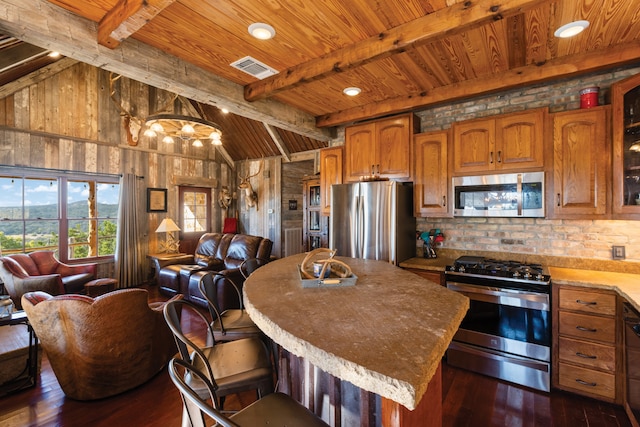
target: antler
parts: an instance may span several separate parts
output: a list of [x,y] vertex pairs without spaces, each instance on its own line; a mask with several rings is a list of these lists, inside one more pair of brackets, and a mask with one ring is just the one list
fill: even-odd
[[109,76],[110,92],[110,96],[115,105],[119,108],[121,116],[134,116],[123,107],[120,101],[116,99],[115,95],[116,91],[114,86],[116,81],[120,79],[123,76],[119,74],[114,76],[113,72],[110,72]]
[[164,112],[170,112],[169,108],[179,96],[179,94],[174,94],[174,95],[162,108],[157,110],[150,114],[149,115],[149,116],[153,116]]
[[136,146],[138,141],[139,134],[142,127],[143,121],[124,108],[121,103],[121,102],[116,99],[115,94],[116,90],[114,85],[116,81],[122,77],[121,75],[115,75],[111,72],[109,76],[110,86],[110,96],[114,103],[120,109],[120,114],[124,119],[123,125],[127,131],[127,138],[129,145]]
[[241,182],[247,182],[249,179],[258,175],[262,169],[264,162],[264,158],[262,158],[261,161],[258,171],[255,174],[251,175],[250,176],[250,172],[248,173],[246,177],[242,178],[241,176]]

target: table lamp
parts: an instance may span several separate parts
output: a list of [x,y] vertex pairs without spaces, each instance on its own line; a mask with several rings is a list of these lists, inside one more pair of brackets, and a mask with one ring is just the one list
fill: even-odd
[[180,229],[171,218],[166,218],[162,220],[162,221],[157,229],[156,228],[156,233],[160,233],[162,232],[166,233],[166,238],[164,243],[160,242],[160,252],[177,253],[179,248],[179,241],[175,240],[172,233],[175,231],[180,231]]

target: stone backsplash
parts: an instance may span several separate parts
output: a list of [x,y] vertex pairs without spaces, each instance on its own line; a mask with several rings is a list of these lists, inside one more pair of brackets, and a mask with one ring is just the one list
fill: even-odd
[[[640,221],[554,220],[522,218],[417,218],[416,226],[419,231],[427,231],[439,228],[444,235],[444,241],[435,248],[437,252],[442,250],[466,252],[488,252],[497,253],[503,259],[538,256],[545,257],[561,257],[574,260],[582,260],[583,267],[597,270],[628,271],[630,264],[640,264]],[[612,245],[625,246],[626,260],[612,260]],[[417,242],[417,256],[422,256],[422,242]],[[571,261],[570,265],[575,265],[578,261]],[[607,268],[599,268],[600,264]]]

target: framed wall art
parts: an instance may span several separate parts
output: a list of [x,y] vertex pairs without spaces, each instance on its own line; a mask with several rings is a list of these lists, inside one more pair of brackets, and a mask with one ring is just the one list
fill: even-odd
[[147,188],[147,212],[167,212],[167,189],[159,188]]

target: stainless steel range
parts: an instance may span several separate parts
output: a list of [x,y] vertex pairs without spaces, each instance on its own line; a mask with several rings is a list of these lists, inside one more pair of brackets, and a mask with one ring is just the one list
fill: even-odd
[[513,261],[500,261],[481,257],[465,256],[457,259],[453,265],[446,268],[445,275],[447,288],[461,293],[470,298],[470,307],[447,352],[447,361],[450,365],[457,366],[507,381],[544,391],[550,391],[551,341],[550,278],[540,265],[525,264]]

